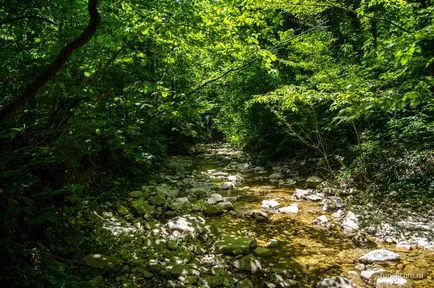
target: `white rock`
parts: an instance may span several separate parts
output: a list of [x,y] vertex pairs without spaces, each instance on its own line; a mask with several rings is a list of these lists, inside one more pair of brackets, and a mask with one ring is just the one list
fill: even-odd
[[295,203],[288,206],[284,207],[278,209],[278,212],[283,213],[293,214],[297,214],[299,210],[298,207],[299,206]]
[[328,219],[326,215],[322,215],[317,218],[316,219],[314,222],[315,224],[320,225],[324,225],[328,223]]
[[320,288],[355,288],[355,286],[351,284],[351,282],[347,279],[343,277],[334,277],[330,278],[326,278],[321,281],[317,283],[315,287]]
[[304,197],[310,194],[314,190],[308,189],[303,189],[295,188],[295,190],[293,196],[297,199],[304,199]]
[[322,193],[314,193],[316,194],[312,194],[304,196],[303,198],[307,200],[314,201],[322,201],[324,198],[324,194]]
[[397,275],[390,275],[392,276],[385,277],[381,277],[376,280],[376,284],[375,287],[378,288],[392,288],[394,287],[399,288],[408,288],[413,287],[413,285],[411,281],[401,276]]
[[367,283],[372,284],[374,283],[372,277],[373,279],[374,275],[379,275],[377,274],[384,273],[385,271],[385,269],[378,267],[379,268],[370,269],[362,271],[360,275],[363,281]]
[[228,181],[235,182],[237,181],[237,176],[233,175],[230,175],[227,177]]
[[354,266],[356,267],[353,267],[357,270],[361,271],[365,270],[365,265],[361,263],[358,264]]
[[237,165],[237,170],[242,173],[244,173],[249,172],[250,168],[249,169],[250,165],[247,163],[241,163]]
[[348,212],[344,219],[341,225],[344,229],[345,231],[350,232],[354,231],[359,229],[359,222],[356,215],[352,212]]
[[279,206],[280,205],[279,202],[273,199],[269,200],[263,200],[261,203],[261,208],[267,209],[271,208],[275,208]]
[[377,249],[369,252],[359,258],[359,261],[369,263],[379,262],[392,261],[396,261],[400,259],[400,257],[397,253],[390,251],[386,249]]
[[178,232],[174,234],[180,235],[185,234],[190,234],[194,235],[197,231],[202,229],[205,224],[205,220],[201,217],[194,216],[188,215],[184,215],[182,216],[178,216],[172,219],[170,219],[166,225],[166,226],[170,233]]
[[222,196],[223,195],[221,195],[217,193],[213,193],[213,195],[212,193],[208,199],[207,198],[207,203],[211,205],[219,202],[223,202],[224,200]]
[[343,217],[345,212],[344,211],[340,209],[341,210],[339,210],[335,212],[331,215],[334,219],[339,219]]

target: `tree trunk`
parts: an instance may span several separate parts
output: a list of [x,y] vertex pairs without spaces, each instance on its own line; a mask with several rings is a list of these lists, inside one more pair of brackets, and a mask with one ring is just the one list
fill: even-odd
[[88,9],[90,17],[89,23],[83,32],[62,49],[50,65],[41,71],[38,75],[25,89],[21,95],[3,108],[0,112],[0,122],[7,120],[10,116],[23,107],[28,100],[35,99],[37,93],[63,66],[75,50],[85,45],[92,37],[95,33],[100,23],[101,18],[97,8],[99,0],[88,0]]

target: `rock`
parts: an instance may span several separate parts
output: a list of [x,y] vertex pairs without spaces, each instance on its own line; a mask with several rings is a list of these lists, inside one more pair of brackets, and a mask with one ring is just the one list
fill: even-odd
[[296,199],[304,199],[304,197],[312,193],[314,191],[310,189],[303,189],[295,188],[295,190],[293,196]]
[[181,198],[176,198],[171,204],[171,208],[175,210],[179,210],[187,208],[192,205],[190,203],[188,198],[186,197],[179,197]]
[[268,209],[272,208],[276,208],[280,205],[279,202],[273,199],[271,200],[263,200],[261,203],[261,208]]
[[257,245],[256,240],[244,237],[238,236],[227,236],[215,242],[215,247],[218,253],[221,253],[226,255],[230,255],[249,254],[252,249],[256,248]]
[[125,206],[121,205],[118,208],[118,213],[123,216],[125,216],[131,213],[129,211]]
[[[202,211],[205,216],[212,217],[220,215],[224,213],[225,211],[222,206],[214,205],[207,205]],[[220,202],[216,204],[219,204],[224,202]]]
[[365,265],[361,263],[358,264],[353,267],[356,269],[356,270],[361,271],[365,270]]
[[351,270],[346,273],[346,274],[348,278],[353,279],[359,276],[359,273],[357,271]]
[[348,212],[343,220],[341,225],[344,229],[347,232],[351,232],[359,229],[359,222],[357,217],[352,211]]
[[343,277],[332,277],[330,278],[326,278],[322,280],[316,284],[316,288],[356,288],[355,286],[351,284],[351,282],[347,279]]
[[335,196],[331,196],[322,200],[322,210],[325,211],[334,211],[339,210],[345,208],[345,205],[343,201],[340,197]]
[[237,176],[233,175],[229,175],[227,178],[228,181],[232,182],[236,182],[238,180]]
[[88,265],[95,268],[104,269],[114,269],[118,267],[121,263],[121,261],[114,257],[100,254],[90,254],[92,255],[88,255],[84,258],[84,262]]
[[270,239],[267,243],[267,247],[270,248],[275,248],[279,246],[279,243],[277,239]]
[[234,207],[232,203],[230,202],[220,202],[214,205],[216,206],[220,209],[224,211],[230,211],[234,210]]
[[322,193],[315,193],[313,194],[312,194],[304,196],[304,199],[312,201],[322,201],[324,198],[324,194]]
[[298,207],[299,206],[295,203],[288,206],[284,207],[278,209],[278,212],[282,213],[291,214],[297,214],[299,210]]
[[390,275],[392,276],[384,277],[379,277],[376,281],[375,287],[378,288],[409,288],[414,287],[412,281],[398,275]]
[[257,247],[254,251],[254,255],[258,256],[259,257],[268,257],[272,255],[272,250],[271,250],[267,248],[261,247]]
[[154,207],[150,206],[148,202],[141,199],[139,199],[131,201],[131,205],[137,212],[137,213],[142,215],[145,214],[152,214],[154,211]]
[[285,176],[283,174],[279,172],[274,172],[276,173],[272,173],[271,176],[270,174],[268,178],[270,179],[279,180],[277,179],[281,179]]
[[405,243],[397,243],[395,249],[396,251],[401,252],[408,252],[412,249],[412,245]]
[[335,212],[331,215],[334,219],[339,219],[343,217],[345,213],[344,211],[340,209],[341,210],[339,210]]
[[253,171],[256,173],[262,173],[260,172],[265,171],[265,168],[261,166],[258,166],[254,168],[253,167]]
[[376,267],[374,268],[362,271],[360,275],[363,281],[369,284],[373,285],[378,277],[385,272],[385,269],[384,269],[380,267]]
[[128,193],[130,197],[138,199],[136,198],[143,198],[145,196],[143,192],[141,191],[133,191]]
[[242,173],[246,173],[250,171],[250,165],[247,163],[239,163],[237,166],[237,170]]
[[377,249],[371,251],[367,253],[361,257],[359,259],[360,262],[369,263],[383,262],[392,261],[396,261],[400,260],[400,256],[396,253],[385,249]]
[[217,193],[213,193],[213,195],[212,193],[208,199],[207,198],[207,203],[209,204],[213,204],[224,201],[222,195],[221,195]]
[[221,190],[231,190],[235,188],[235,186],[233,182],[224,182],[220,183],[220,184],[218,188]]
[[147,270],[143,270],[142,272],[142,276],[146,279],[148,278],[152,278],[154,276],[153,273],[152,273]]
[[162,195],[166,197],[167,198],[174,198],[178,195],[179,191],[180,190],[167,184],[158,184],[155,189],[157,195]]
[[249,254],[238,259],[233,262],[233,266],[239,270],[242,271],[249,272],[253,274],[261,271],[262,270],[261,263],[251,254]]
[[253,219],[260,221],[264,221],[268,219],[268,215],[267,213],[260,210],[251,210],[249,214],[251,218],[255,218]]
[[312,176],[306,179],[306,185],[311,188],[315,188],[317,186],[322,182],[323,182],[323,179],[319,177],[315,176]]
[[242,280],[237,284],[236,288],[254,288],[254,286],[251,280],[250,280],[246,278]]
[[325,225],[329,222],[327,217],[326,215],[322,215],[317,218],[316,219],[313,223],[317,225]]
[[297,183],[297,181],[295,179],[289,178],[285,180],[285,186],[287,186],[291,187],[296,185]]
[[202,217],[195,216],[189,215],[184,215],[182,216],[178,216],[168,221],[166,225],[168,231],[173,234],[176,231],[182,234],[183,235],[187,234],[194,235],[202,230],[206,222]]

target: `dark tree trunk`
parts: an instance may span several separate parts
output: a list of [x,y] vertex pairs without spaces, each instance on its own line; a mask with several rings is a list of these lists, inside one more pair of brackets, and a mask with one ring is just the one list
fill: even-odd
[[50,65],[41,71],[38,75],[25,89],[21,95],[3,108],[0,112],[0,121],[2,122],[8,119],[13,114],[24,106],[26,102],[35,98],[37,93],[63,66],[75,50],[85,45],[92,37],[95,33],[100,23],[101,18],[97,8],[99,0],[88,0],[88,9],[90,17],[89,23],[83,32],[62,49]]

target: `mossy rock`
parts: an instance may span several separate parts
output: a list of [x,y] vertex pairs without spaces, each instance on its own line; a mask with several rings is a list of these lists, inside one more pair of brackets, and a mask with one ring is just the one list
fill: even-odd
[[246,237],[236,236],[227,236],[219,240],[215,244],[216,250],[220,253],[227,255],[249,254],[252,249],[256,248],[257,244],[255,239],[251,239]]

